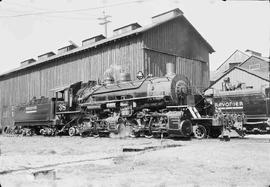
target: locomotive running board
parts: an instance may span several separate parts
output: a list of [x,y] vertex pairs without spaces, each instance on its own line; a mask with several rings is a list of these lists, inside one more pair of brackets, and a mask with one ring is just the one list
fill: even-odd
[[64,112],[56,112],[56,115],[61,114],[69,114],[76,113],[80,113],[82,111],[68,111]]
[[193,119],[201,119],[201,116],[196,108],[188,105],[182,105],[178,106],[167,106],[166,108],[170,109],[177,108],[181,108],[179,109],[183,108],[187,108],[190,112],[192,115]]
[[164,99],[164,96],[162,95],[158,96],[154,96],[144,97],[133,98],[118,100],[111,100],[99,102],[95,102],[94,104],[92,103],[88,103],[80,104],[80,106],[86,106],[97,105],[109,103],[119,102],[126,101],[130,101],[144,99],[151,99],[153,98]]

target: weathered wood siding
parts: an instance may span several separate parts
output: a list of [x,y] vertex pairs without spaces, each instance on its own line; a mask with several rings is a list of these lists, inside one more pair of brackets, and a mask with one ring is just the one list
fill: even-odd
[[144,47],[148,48],[162,51],[180,56],[191,59],[201,60],[205,62],[209,63],[209,50],[204,43],[200,37],[196,34],[194,30],[186,21],[184,17],[180,17],[167,22],[166,22],[144,33],[143,38],[144,43]]
[[119,65],[131,73],[131,77],[135,78],[137,72],[144,69],[143,64],[143,56],[141,36],[129,38],[128,40],[117,41],[113,43],[105,45],[95,49],[87,50],[77,53],[67,57],[60,58],[50,62],[45,63],[36,67],[32,67],[27,70],[22,70],[0,78],[0,97],[1,95],[0,107],[1,121],[3,125],[9,125],[12,123],[11,118],[11,106],[28,101],[35,96],[37,97],[44,96],[52,96],[49,90],[56,87],[80,81],[97,80],[104,80],[104,71],[113,65]]
[[224,81],[224,79],[229,77],[230,79],[231,84],[236,86],[239,83],[243,83],[248,87],[253,87],[248,89],[248,90],[252,90],[261,91],[267,87],[269,86],[269,82],[258,77],[252,74],[248,73],[247,72],[236,68],[237,69],[234,69],[225,76],[212,85],[211,88],[213,88],[216,92],[221,91],[222,91],[222,85]]
[[182,74],[186,76],[190,81],[192,87],[201,91],[207,88],[209,84],[209,71],[207,63],[202,61],[189,59],[172,55],[161,53],[156,51],[146,50],[145,51],[145,73],[150,73],[154,75],[155,76],[164,76],[166,73],[166,64],[167,62],[171,62],[175,64],[175,70],[176,74]]
[[202,40],[190,25],[181,17],[179,17],[156,27],[155,29],[150,29],[149,31],[145,32],[143,36],[145,56],[145,68],[146,73],[151,73],[156,76],[163,75],[166,73],[166,62],[176,62],[176,73],[183,74],[188,77],[194,86],[201,90],[207,88],[209,85],[210,74],[209,71],[209,50]]
[[251,57],[247,59],[244,63],[240,65],[241,68],[245,68],[246,69],[260,71],[265,72],[269,72],[269,62],[266,61],[257,57],[253,56],[251,56]]
[[230,64],[241,63],[248,59],[249,57],[248,55],[238,50],[237,50],[222,64],[221,64],[213,74],[212,79],[212,81],[214,81],[221,77],[224,73],[230,69]]

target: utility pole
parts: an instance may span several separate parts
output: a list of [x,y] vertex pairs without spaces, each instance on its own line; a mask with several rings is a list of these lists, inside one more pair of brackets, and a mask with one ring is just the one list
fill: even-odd
[[105,31],[105,37],[107,37],[107,24],[111,22],[111,21],[107,19],[111,17],[110,15],[106,15],[104,10],[103,12],[103,17],[97,18],[97,19],[102,21],[102,22],[98,24],[100,25],[104,25]]

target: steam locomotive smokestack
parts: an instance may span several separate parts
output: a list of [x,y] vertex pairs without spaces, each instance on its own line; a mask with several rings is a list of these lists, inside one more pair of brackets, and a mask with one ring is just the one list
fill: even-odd
[[175,71],[175,64],[172,62],[167,62],[166,65],[166,75],[164,76],[174,76],[176,74]]

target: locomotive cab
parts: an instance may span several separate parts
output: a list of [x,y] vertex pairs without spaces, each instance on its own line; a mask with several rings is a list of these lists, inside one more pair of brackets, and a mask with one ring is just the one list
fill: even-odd
[[72,97],[71,90],[70,88],[66,88],[66,89],[59,91],[55,93],[56,101],[56,110],[57,114],[58,112],[62,112],[69,111],[71,109],[72,105]]
[[74,98],[77,92],[81,87],[81,82],[77,82],[77,83],[70,85],[50,90],[53,91],[55,96],[55,100],[56,104],[55,105],[55,109],[56,113],[59,113],[71,111],[76,111],[78,106],[77,105]]

